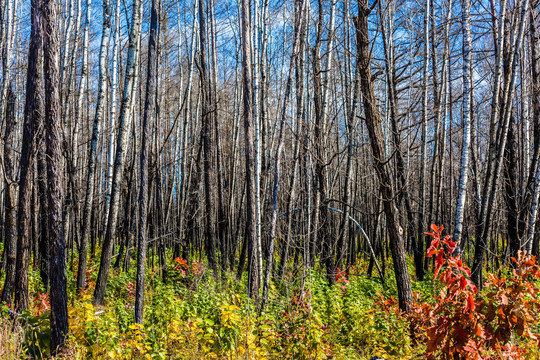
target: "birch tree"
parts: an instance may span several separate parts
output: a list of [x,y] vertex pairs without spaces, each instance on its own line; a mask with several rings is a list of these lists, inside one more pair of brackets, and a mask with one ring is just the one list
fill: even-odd
[[[88,243],[90,235],[91,217],[93,202],[95,183],[95,171],[97,154],[98,138],[101,126],[104,120],[107,90],[107,65],[109,42],[109,33],[111,25],[110,10],[110,5],[108,0],[103,0],[102,4],[103,12],[103,18],[99,62],[99,82],[98,95],[95,114],[93,123],[88,160],[88,169],[85,199],[83,213],[83,226],[81,242],[79,253],[79,263],[77,275],[77,288],[80,292],[86,285],[86,269],[87,263]],[[88,35],[85,32],[85,41]]]
[[120,111],[114,169],[112,181],[111,196],[111,203],[108,216],[108,224],[104,239],[99,271],[94,294],[94,304],[102,304],[104,300],[113,247],[113,243],[116,235],[119,208],[120,204],[121,183],[123,176],[124,164],[131,117],[132,99],[134,95],[134,89],[138,71],[137,66],[139,51],[139,41],[141,29],[141,4],[140,0],[134,0],[132,14],[129,40],[128,57],[125,72],[124,88]]
[[292,82],[294,66],[297,60],[299,54],[300,32],[302,25],[304,6],[304,0],[296,2],[295,13],[294,38],[287,80],[283,102],[281,109],[281,116],[279,126],[278,144],[276,149],[274,171],[274,182],[272,202],[273,206],[271,218],[270,239],[263,286],[263,293],[261,303],[261,308],[265,308],[268,298],[268,291],[273,264],[273,258],[276,233],[276,227],[278,211],[278,194],[280,178],[281,155],[283,144],[283,135]]
[[463,224],[465,209],[466,195],[468,182],[469,160],[471,132],[471,105],[472,71],[472,42],[470,12],[470,0],[461,0],[462,21],[463,33],[463,127],[463,136],[458,194],[456,213],[456,221],[454,235],[454,239],[459,247],[463,230]]

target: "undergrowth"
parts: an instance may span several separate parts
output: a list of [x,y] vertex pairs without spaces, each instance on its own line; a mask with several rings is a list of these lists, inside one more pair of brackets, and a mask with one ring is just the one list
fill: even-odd
[[[289,272],[285,280],[272,282],[268,305],[262,313],[258,312],[252,299],[247,296],[245,279],[238,281],[228,274],[216,281],[202,262],[174,259],[167,270],[168,278],[165,283],[156,269],[148,268],[145,293],[144,326],[133,324],[135,266],[127,272],[112,271],[109,277],[105,306],[92,306],[92,298],[98,266],[91,261],[87,272],[88,286],[81,295],[76,292],[73,270],[68,272],[68,301],[70,333],[67,350],[63,358],[82,359],[368,359],[375,355],[389,359],[414,359],[422,352],[412,345],[406,321],[397,315],[381,316],[383,312],[375,307],[377,294],[396,295],[395,285],[384,289],[378,280],[367,278],[363,273],[368,265],[364,263],[350,269],[348,279],[343,272],[338,273],[336,286],[328,287],[324,274],[316,272],[311,274],[303,285]],[[29,310],[10,323],[6,307],[1,313],[2,322],[11,325],[0,327],[0,346],[8,340],[11,358],[46,358],[49,354],[49,300],[36,272],[30,275],[31,305]],[[391,277],[386,283],[396,283]],[[10,331],[13,324],[17,330]]]
[[[411,313],[402,313],[397,306],[395,280],[390,272],[383,286],[377,278],[369,279],[366,275],[367,264],[359,260],[348,272],[338,271],[335,286],[328,286],[325,274],[313,270],[303,283],[292,273],[287,273],[284,280],[271,282],[269,304],[261,313],[247,295],[246,278],[239,280],[226,273],[216,281],[202,262],[175,258],[167,270],[167,281],[163,281],[159,270],[149,267],[147,273],[145,294],[144,327],[133,323],[135,280],[135,265],[127,272],[110,272],[105,306],[92,306],[92,298],[98,266],[90,260],[87,274],[88,285],[83,293],[76,293],[73,270],[68,272],[69,318],[70,332],[67,349],[56,359],[369,359],[375,355],[389,359],[540,359],[538,348],[539,341],[537,284],[540,278],[540,269],[533,258],[521,252],[514,262],[514,267],[501,275],[489,275],[484,290],[479,293],[469,279],[470,271],[457,254],[453,254],[455,246],[450,237],[442,237],[443,228],[433,226],[433,240],[426,256],[434,258],[435,271],[422,282],[413,281],[414,299]],[[15,320],[5,307],[0,312],[0,359],[47,358],[49,354],[49,301],[37,273],[30,274],[31,308]]]

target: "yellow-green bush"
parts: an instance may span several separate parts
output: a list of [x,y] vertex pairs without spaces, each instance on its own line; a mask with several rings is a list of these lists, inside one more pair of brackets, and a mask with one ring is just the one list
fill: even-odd
[[[333,359],[368,359],[375,354],[391,360],[412,358],[415,350],[411,344],[406,323],[396,316],[390,316],[374,307],[375,298],[380,291],[388,295],[395,293],[395,288],[384,289],[379,282],[355,275],[348,280],[341,274],[337,285],[329,288],[323,275],[315,273],[309,277],[304,285],[292,279],[272,284],[268,307],[260,314],[252,299],[248,299],[245,282],[226,277],[217,281],[197,262],[196,267],[178,260],[168,269],[169,279],[165,284],[153,269],[148,269],[145,292],[144,326],[133,325],[133,314],[135,270],[125,273],[110,272],[105,305],[97,308],[92,305],[95,273],[93,264],[89,269],[89,287],[81,294],[70,284],[68,301],[70,334],[66,358],[79,359]],[[31,325],[25,328],[21,356],[30,355],[34,358],[46,357],[49,352],[48,310],[34,273],[31,310],[23,316],[25,322]],[[68,284],[74,283],[71,272]]]

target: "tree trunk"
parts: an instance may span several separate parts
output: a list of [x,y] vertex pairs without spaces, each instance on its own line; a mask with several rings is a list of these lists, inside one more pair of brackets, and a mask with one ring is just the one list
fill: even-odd
[[218,240],[221,256],[221,267],[224,271],[228,266],[228,257],[229,259],[226,237],[228,225],[224,207],[224,195],[222,160],[222,148],[219,135],[218,110],[218,94],[217,90],[218,82],[218,68],[216,30],[215,26],[214,5],[215,0],[211,0],[209,7],[212,57],[212,62],[211,95],[213,101],[212,108],[212,119],[215,154],[215,160],[217,184],[217,230],[215,235]]
[[81,241],[81,245],[79,251],[79,261],[77,277],[77,290],[80,291],[86,286],[86,268],[88,247],[88,243],[90,235],[91,217],[93,202],[93,196],[95,181],[95,170],[97,154],[98,139],[100,128],[104,113],[107,89],[107,56],[109,44],[110,14],[109,0],[103,0],[103,20],[102,33],[99,62],[99,84],[97,102],[89,151],[86,193],[83,214],[83,228]]
[[360,75],[366,125],[368,129],[375,169],[379,180],[379,189],[383,202],[390,239],[390,247],[394,263],[394,270],[397,284],[400,310],[409,311],[412,304],[412,289],[406,261],[403,234],[403,230],[399,223],[399,215],[395,200],[390,174],[386,164],[383,135],[380,128],[381,119],[377,105],[372,79],[369,35],[368,28],[368,19],[370,11],[367,0],[358,0],[358,15],[355,19],[357,46],[357,64]]
[[246,224],[245,241],[247,242],[248,254],[248,267],[249,271],[248,290],[250,297],[254,298],[257,306],[259,299],[259,290],[260,274],[261,270],[258,263],[258,250],[256,235],[256,208],[254,199],[255,189],[255,166],[253,148],[254,133],[253,129],[252,94],[252,75],[251,66],[252,62],[251,43],[251,34],[249,18],[251,11],[250,0],[242,0],[241,5],[241,21],[242,45],[243,91],[243,108],[244,130],[245,143],[246,193]]
[[50,264],[49,259],[49,243],[47,221],[47,215],[46,211],[47,207],[47,183],[45,145],[44,140],[40,139],[38,144],[39,150],[37,156],[38,182],[38,193],[40,205],[40,211],[39,216],[40,222],[39,227],[40,239],[39,243],[40,263],[40,273],[43,285],[47,290],[49,287],[50,280],[49,269]]
[[119,73],[118,66],[121,43],[121,26],[120,0],[117,0],[115,12],[115,29],[113,37],[112,65],[111,84],[111,102],[109,128],[109,146],[107,156],[107,166],[106,195],[104,217],[104,228],[108,227],[108,215],[110,207],[112,181],[114,166],[114,149],[115,151],[114,140],[115,126],[117,106],[117,96],[119,85]]
[[540,73],[538,57],[538,35],[535,15],[536,11],[531,4],[529,8],[529,22],[531,70],[531,88],[533,124],[533,132],[534,150],[532,159],[529,170],[529,174],[524,203],[530,203],[531,213],[528,222],[526,238],[523,245],[529,254],[534,254],[538,255],[538,251],[532,251],[538,248],[538,244],[534,239],[536,219],[538,211],[537,209],[538,197],[540,193]]
[[1,302],[11,305],[15,281],[16,252],[17,236],[15,226],[15,184],[13,183],[14,173],[13,154],[14,136],[14,132],[16,124],[15,111],[15,95],[12,89],[11,82],[8,86],[6,102],[6,112],[5,114],[6,124],[4,136],[4,155],[3,159],[4,163],[4,178],[5,188],[4,199],[5,203],[4,238],[4,244],[6,256],[6,267],[5,265],[6,276],[2,293]]
[[412,237],[416,274],[419,281],[423,281],[424,277],[423,261],[424,249],[424,232],[427,228],[425,221],[427,204],[426,194],[427,172],[427,129],[429,116],[428,115],[428,97],[429,69],[430,52],[429,41],[429,33],[430,17],[432,16],[430,8],[431,0],[426,0],[425,4],[424,25],[424,51],[423,58],[422,111],[421,140],[422,146],[420,164],[421,169],[419,183],[420,187],[419,192],[419,210],[417,226],[417,234]]
[[26,86],[26,93],[24,114],[23,133],[19,175],[19,188],[17,218],[17,249],[15,295],[15,311],[22,312],[28,308],[28,282],[29,248],[30,210],[31,174],[35,141],[35,134],[40,124],[43,120],[43,105],[40,88],[41,87],[40,76],[41,71],[40,50],[42,45],[41,0],[31,0],[31,29]]
[[466,196],[468,181],[469,153],[471,134],[471,99],[472,77],[472,42],[471,31],[470,4],[469,0],[461,0],[462,14],[463,40],[463,124],[464,124],[459,187],[458,192],[458,199],[456,213],[456,222],[454,234],[454,239],[459,247],[463,228],[463,224],[466,202]]
[[[528,6],[528,0],[522,0],[521,5],[521,16],[517,38],[512,41],[513,54],[510,58],[510,62],[507,66],[511,69],[510,74],[503,93],[505,108],[501,120],[499,141],[497,145],[497,155],[495,159],[494,169],[491,186],[488,193],[483,194],[488,196],[485,214],[482,218],[482,235],[476,238],[475,252],[471,276],[471,278],[476,285],[481,285],[483,260],[491,223],[493,204],[496,204],[496,196],[499,178],[502,170],[503,160],[508,136],[508,130],[512,113],[512,106],[515,83],[517,73],[516,69],[525,27],[526,17]],[[461,0],[467,2],[469,0]]]
[[206,51],[207,47],[206,38],[206,14],[204,4],[204,0],[199,0],[199,22],[200,56],[199,60],[200,68],[202,99],[202,128],[201,128],[204,153],[203,159],[204,177],[205,205],[205,233],[206,253],[210,267],[213,271],[215,277],[217,278],[218,272],[217,272],[215,228],[214,203],[214,192],[211,185],[214,169],[212,160],[213,156],[212,145],[212,126],[213,112],[215,112],[208,74],[207,55]]
[[150,27],[150,31],[148,45],[148,58],[146,87],[142,131],[142,137],[140,160],[139,218],[138,241],[137,274],[135,301],[135,323],[139,324],[143,324],[145,273],[147,245],[147,238],[148,194],[149,190],[148,183],[148,146],[150,142],[150,119],[154,117],[156,100],[155,95],[156,71],[156,43],[158,28],[159,11],[160,7],[159,0],[152,0]]
[[[402,200],[405,207],[407,219],[407,238],[410,243],[417,238],[415,223],[415,217],[411,203],[411,195],[410,197],[406,176],[406,168],[405,161],[401,147],[402,142],[400,133],[401,133],[398,122],[398,115],[397,86],[395,77],[394,48],[394,41],[393,37],[394,29],[391,28],[386,31],[384,25],[382,29],[383,45],[385,53],[386,78],[388,91],[389,115],[391,124],[392,138],[395,153],[396,161],[397,188],[396,192],[398,196],[397,206]],[[415,255],[415,261],[418,259],[418,255]],[[415,254],[417,248],[415,246]]]
[[50,264],[50,293],[51,313],[50,317],[51,337],[51,351],[54,355],[63,346],[68,334],[67,290],[66,284],[65,249],[64,235],[62,230],[63,216],[63,189],[62,182],[63,164],[60,133],[60,122],[59,61],[58,36],[56,25],[57,7],[55,0],[43,0],[43,42],[44,64],[45,102],[45,121],[48,189],[48,208],[47,206]]
[[[315,46],[312,50],[313,56],[313,83],[315,115],[314,134],[315,153],[316,155],[314,180],[316,189],[314,210],[315,210],[313,226],[316,237],[314,243],[315,246],[321,243],[321,264],[325,266],[327,279],[330,285],[335,284],[334,253],[334,243],[330,238],[328,231],[329,224],[327,195],[326,158],[325,146],[326,128],[326,117],[327,77],[327,71],[322,79],[320,47],[322,40],[324,16],[322,0],[319,0],[319,5],[317,29],[317,37]],[[327,56],[331,56],[330,52]]]
[[141,0],[134,0],[129,40],[128,57],[127,61],[124,85],[124,91],[120,111],[120,118],[113,177],[112,181],[111,196],[111,203],[108,216],[108,226],[103,240],[102,251],[99,270],[94,295],[94,302],[97,306],[103,304],[114,242],[116,235],[117,222],[120,203],[121,187],[123,178],[124,162],[127,145],[131,115],[132,101],[138,71],[139,41],[141,26]]
[[271,218],[270,240],[268,250],[268,257],[267,257],[265,274],[263,286],[263,292],[261,304],[261,309],[264,308],[267,302],[269,285],[273,266],[273,258],[278,210],[278,189],[280,177],[281,156],[281,152],[283,145],[283,129],[285,126],[286,117],[290,94],[294,67],[299,53],[300,33],[302,25],[304,6],[304,0],[296,1],[295,16],[294,37],[288,76],[286,86],[281,113],[281,118],[279,126],[278,144],[276,150],[274,170],[274,180],[273,197],[272,201],[273,207]]
[[[349,106],[347,106],[346,123],[347,145],[347,154],[344,187],[342,202],[343,200],[343,212],[339,230],[340,234],[337,242],[336,255],[336,268],[343,269],[343,261],[346,255],[346,247],[350,237],[349,226],[350,209],[352,204],[351,199],[352,195],[353,171],[354,139],[354,133],[356,121],[358,100],[360,89],[359,84],[360,80],[358,71],[354,73],[352,99],[347,96]],[[349,37],[350,39],[348,22],[349,18],[349,9],[344,9],[347,22],[347,30],[346,41],[350,44]],[[349,256],[352,261],[356,261],[356,256],[352,253],[353,249],[349,249]],[[350,54],[347,54],[347,64],[348,66],[347,73],[351,72],[350,65]],[[347,76],[346,82],[352,77]],[[347,84],[347,94],[350,90]]]

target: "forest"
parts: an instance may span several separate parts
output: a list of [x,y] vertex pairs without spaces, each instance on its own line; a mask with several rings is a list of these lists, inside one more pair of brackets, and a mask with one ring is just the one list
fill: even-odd
[[540,248],[540,62],[540,1],[525,0],[96,0],[0,0],[0,359],[540,359],[540,268],[536,261]]

